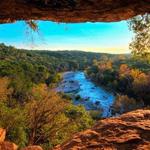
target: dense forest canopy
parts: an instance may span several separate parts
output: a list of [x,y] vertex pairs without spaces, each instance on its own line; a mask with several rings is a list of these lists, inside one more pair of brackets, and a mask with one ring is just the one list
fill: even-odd
[[149,74],[150,63],[148,65],[147,61],[141,60],[137,61],[131,58],[130,54],[122,55],[116,55],[100,53],[96,53],[79,51],[37,51],[16,49],[16,48],[11,46],[7,46],[3,44],[0,44],[0,77],[7,77],[11,79],[11,85],[14,89],[14,96],[23,101],[28,98],[30,89],[34,84],[45,83],[49,85],[54,82],[54,83],[58,82],[61,78],[59,73],[66,71],[85,70],[94,67],[92,70],[92,73],[99,72],[100,66],[105,66],[107,76],[110,69],[113,80],[115,80],[114,76],[119,71],[120,67],[126,64],[127,68],[137,69],[144,73]]

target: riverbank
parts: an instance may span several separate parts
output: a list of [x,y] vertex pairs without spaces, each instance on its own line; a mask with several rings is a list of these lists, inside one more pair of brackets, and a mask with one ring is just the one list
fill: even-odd
[[60,92],[69,93],[74,92],[80,89],[80,85],[79,85],[78,81],[73,80],[74,74],[74,72],[67,72],[63,73],[63,78],[59,85],[58,84],[57,91]]

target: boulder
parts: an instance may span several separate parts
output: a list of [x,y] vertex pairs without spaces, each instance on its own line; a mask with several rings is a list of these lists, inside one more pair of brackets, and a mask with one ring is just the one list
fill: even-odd
[[92,128],[76,134],[69,140],[65,143],[61,145],[56,146],[53,150],[150,150],[150,109],[146,109],[142,110],[138,110],[121,115],[121,116],[104,119],[96,123],[96,125]]
[[0,150],[17,150],[18,148],[19,147],[15,144],[11,142],[5,141],[3,142],[1,142],[0,145]]

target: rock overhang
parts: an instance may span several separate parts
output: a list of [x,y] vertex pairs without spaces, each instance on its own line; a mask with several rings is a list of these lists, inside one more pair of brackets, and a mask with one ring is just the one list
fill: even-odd
[[8,23],[20,20],[48,20],[58,22],[72,23],[85,22],[113,22],[117,21],[126,20],[132,17],[137,15],[146,13],[150,13],[150,0],[6,0],[1,0],[0,3],[0,23]]

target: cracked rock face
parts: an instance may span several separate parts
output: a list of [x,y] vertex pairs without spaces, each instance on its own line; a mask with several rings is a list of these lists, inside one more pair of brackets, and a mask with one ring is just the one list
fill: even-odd
[[89,129],[79,133],[73,136],[74,137],[67,142],[53,149],[56,150],[150,150],[150,110],[146,109],[148,110],[138,110],[124,114],[118,117],[110,118],[99,121],[92,129]]
[[13,21],[20,20],[49,20],[59,22],[88,22],[86,21],[95,22],[111,22],[116,21],[125,20],[139,14],[150,13],[150,0],[0,0],[0,23],[15,22]]

